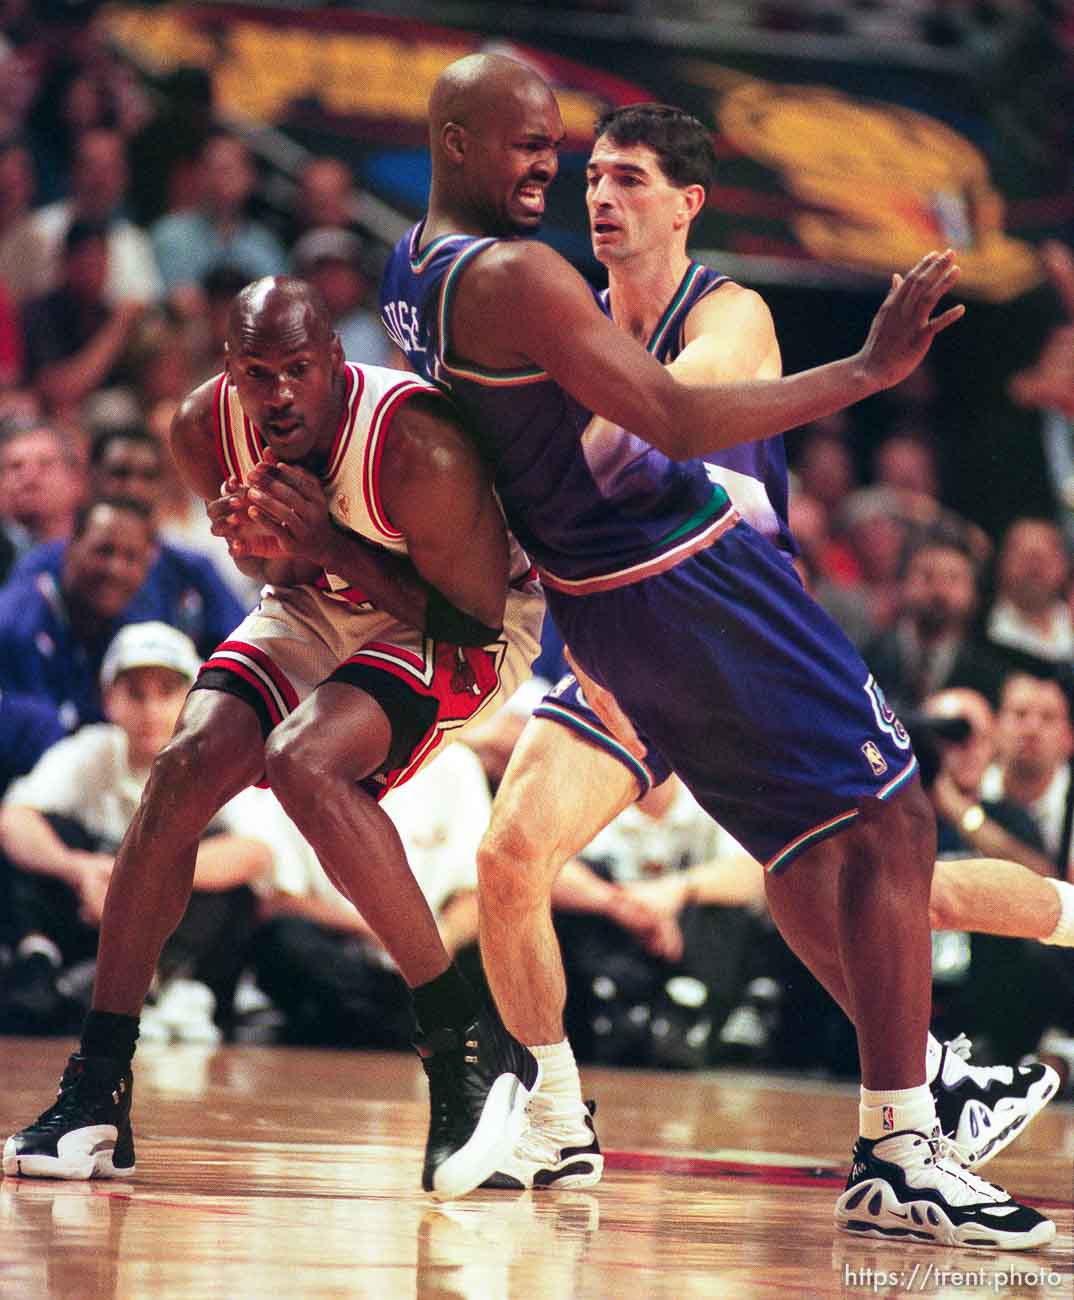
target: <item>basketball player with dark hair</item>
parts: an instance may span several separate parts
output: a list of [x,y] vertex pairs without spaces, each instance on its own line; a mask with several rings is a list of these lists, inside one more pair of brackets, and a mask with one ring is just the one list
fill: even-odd
[[[479,851],[480,870],[491,881],[509,880],[512,892],[496,894],[513,935],[534,935],[526,979],[497,985],[502,1013],[542,1060],[542,1083],[530,1106],[531,1124],[508,1166],[500,1170],[492,1185],[592,1186],[601,1179],[602,1157],[563,1027],[564,979],[549,909],[550,889],[559,869],[630,803],[667,777],[668,765],[656,748],[617,735],[629,726],[611,697],[590,680],[583,689],[571,673],[540,703],[523,731],[497,793],[492,822]],[[754,338],[734,328],[733,314],[751,295],[716,271],[689,260],[677,207],[687,186],[709,191],[715,164],[709,132],[697,119],[669,106],[642,104],[611,111],[598,121],[587,173],[587,209],[595,254],[608,268],[610,288],[598,297],[601,305],[623,329],[637,321],[648,350],[677,374],[712,382],[727,378],[778,376],[779,351],[770,330]],[[958,1051],[928,1035],[927,1075],[943,1130],[964,1166],[978,1168],[1003,1150],[1056,1092],[1055,1072],[1041,1065],[986,1069],[968,1065]],[[945,864],[932,883],[931,906],[942,907],[949,929],[1033,928],[1030,937],[1072,942],[1060,912],[1072,910],[1074,889],[1060,881],[1044,881],[1013,863],[985,860]],[[729,489],[740,513],[790,559],[797,549],[787,524],[788,481],[782,437],[772,437],[706,457],[708,477]],[[590,706],[613,712],[610,728]],[[1001,891],[1010,905],[996,907]]]
[[135,1168],[130,1107],[137,1020],[161,947],[187,908],[198,837],[219,806],[262,775],[313,847],[329,877],[375,930],[411,989],[433,1107],[422,1184],[437,1195],[461,1195],[490,1175],[515,1144],[540,1068],[480,1002],[449,957],[379,796],[411,775],[467,724],[493,710],[527,674],[537,651],[543,604],[529,561],[509,538],[482,464],[443,395],[412,375],[347,363],[319,296],[303,281],[269,277],[245,287],[232,305],[225,372],[194,390],[174,417],[172,445],[182,477],[208,502],[209,513],[243,571],[266,582],[259,605],[209,658],[184,707],[174,737],[155,760],[143,798],[117,856],[104,911],[92,1007],[54,1105],[4,1146],[4,1173],[66,1178],[125,1175]]
[[[608,266],[661,208],[681,235],[682,248],[650,250],[647,284],[619,299],[613,276],[610,321],[586,283],[551,249],[511,237],[538,226],[563,129],[554,97],[536,73],[506,58],[481,55],[464,58],[441,74],[430,103],[433,179],[428,214],[395,248],[381,288],[385,320],[413,367],[451,391],[492,463],[510,525],[538,562],[551,612],[580,666],[607,690],[715,818],[767,866],[769,907],[786,940],[849,1011],[857,1029],[863,1074],[861,1129],[849,1188],[836,1210],[840,1225],[861,1232],[905,1231],[911,1204],[927,1199],[932,1211],[911,1235],[920,1240],[1024,1248],[1050,1241],[1055,1225],[949,1161],[924,1067],[931,989],[928,900],[935,841],[934,819],[918,779],[909,739],[844,635],[806,595],[784,555],[741,517],[699,456],[748,443],[831,411],[908,374],[960,309],[931,313],[956,273],[950,255],[929,255],[892,288],[859,355],[782,381],[771,317],[757,295],[734,286],[714,288],[672,373],[638,341],[661,336],[652,303],[674,315],[676,287],[692,289],[684,235],[705,197],[704,183],[663,186],[646,209],[646,175],[612,138],[599,140],[589,167],[590,212],[611,178],[640,193],[637,210],[608,206],[593,222],[594,244]],[[528,911],[516,901],[528,890],[508,851],[484,856],[481,871],[482,949],[490,983],[509,1026],[533,1042],[521,1021],[537,999],[556,1008],[558,955],[540,903]],[[718,342],[708,311],[742,341],[755,381],[709,371]],[[546,1076],[569,1068],[558,1042],[537,1043]]]

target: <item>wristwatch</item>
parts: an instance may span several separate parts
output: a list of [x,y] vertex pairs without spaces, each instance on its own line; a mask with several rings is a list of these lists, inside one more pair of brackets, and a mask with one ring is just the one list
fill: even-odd
[[968,834],[973,834],[981,828],[986,818],[986,813],[980,804],[972,804],[965,810],[960,819],[959,824],[961,831]]

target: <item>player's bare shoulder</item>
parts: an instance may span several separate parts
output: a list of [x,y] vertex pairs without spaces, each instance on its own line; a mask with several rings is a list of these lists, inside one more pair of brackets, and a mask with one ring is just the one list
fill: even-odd
[[461,475],[483,474],[479,457],[471,438],[463,428],[453,404],[435,389],[411,393],[393,418],[382,454],[380,473],[381,487],[386,496],[412,492],[417,488],[458,481]]
[[727,279],[698,300],[689,313],[686,321],[685,334],[688,340],[700,334],[712,332],[718,329],[743,328],[774,333],[774,324],[770,309],[760,293]]
[[183,478],[207,500],[216,495],[220,479],[219,457],[217,453],[215,411],[221,376],[216,375],[191,391],[179,404],[173,417],[170,429],[170,443],[173,455]]
[[598,314],[592,293],[583,277],[553,249],[536,241],[508,240],[495,242],[476,256],[463,272],[461,288],[456,294],[451,327],[452,352],[457,356],[500,370],[531,364],[534,347],[544,336],[561,334],[579,315]]

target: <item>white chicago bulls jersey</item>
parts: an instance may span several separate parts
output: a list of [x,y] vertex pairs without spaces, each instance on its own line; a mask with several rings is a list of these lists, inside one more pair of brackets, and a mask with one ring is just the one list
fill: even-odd
[[[322,478],[331,516],[340,524],[372,542],[397,553],[406,553],[406,541],[389,519],[380,497],[379,470],[382,450],[394,414],[414,394],[441,396],[430,384],[398,370],[345,363],[347,387],[343,413]],[[266,442],[241,405],[238,390],[225,373],[220,376],[215,395],[216,430],[221,457],[228,474],[246,482],[252,468],[261,460]],[[321,586],[330,594],[353,601],[362,599],[340,576],[327,574]]]
[[[345,362],[347,381],[346,401],[323,478],[330,514],[339,524],[387,550],[405,554],[407,549],[404,537],[392,524],[381,499],[379,471],[383,449],[395,413],[416,393],[445,400],[439,389],[409,373],[376,366],[360,366]],[[225,372],[219,377],[215,395],[215,420],[220,456],[228,474],[246,482],[251,469],[261,460],[266,442],[242,408],[237,389]],[[359,604],[365,597],[337,575],[326,574],[318,586],[328,594]],[[531,562],[511,535],[511,579],[517,580],[529,571]]]

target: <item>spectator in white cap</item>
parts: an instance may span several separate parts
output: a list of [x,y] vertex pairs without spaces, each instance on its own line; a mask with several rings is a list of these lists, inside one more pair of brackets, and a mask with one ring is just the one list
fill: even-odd
[[[48,749],[29,773],[9,786],[0,814],[0,847],[11,870],[18,939],[6,1000],[0,1004],[0,1028],[13,1032],[74,1032],[83,1010],[56,989],[61,971],[92,959],[115,852],[138,805],[154,756],[169,738],[201,661],[190,638],[164,623],[147,622],[126,625],[114,638],[103,659],[100,677],[106,722],[85,726]],[[239,936],[252,923],[254,898],[248,886],[272,869],[272,851],[266,842],[238,833],[240,814],[228,804],[208,829],[198,848],[192,906],[161,957],[161,977],[190,977],[228,995],[239,970],[221,970],[218,949],[241,961]]]
[[318,289],[326,302],[333,327],[341,340],[345,356],[362,364],[389,365],[392,357],[392,345],[380,321],[378,311],[368,306],[378,278],[368,264],[369,256],[361,237],[343,227],[319,227],[309,231],[298,240],[292,252],[292,262],[295,274],[309,281]]

